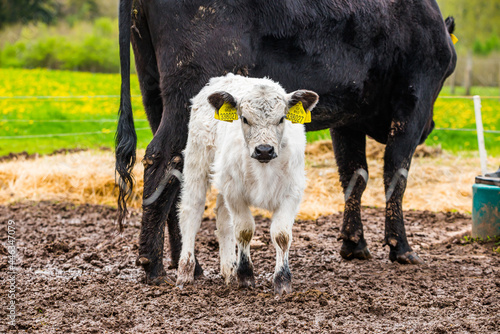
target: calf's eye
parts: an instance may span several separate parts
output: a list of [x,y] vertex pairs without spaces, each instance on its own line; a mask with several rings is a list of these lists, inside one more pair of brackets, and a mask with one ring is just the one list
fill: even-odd
[[243,117],[241,117],[244,124],[248,124],[248,122],[246,118],[242,116]]
[[284,116],[280,119],[279,124],[282,124],[284,122],[285,116]]

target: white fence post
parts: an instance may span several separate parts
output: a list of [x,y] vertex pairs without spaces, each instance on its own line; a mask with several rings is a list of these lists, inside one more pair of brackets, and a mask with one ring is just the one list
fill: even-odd
[[482,119],[481,112],[481,101],[480,96],[476,95],[473,97],[475,113],[477,133],[478,142],[478,146],[480,158],[482,176],[487,173],[487,158],[484,140],[484,136]]

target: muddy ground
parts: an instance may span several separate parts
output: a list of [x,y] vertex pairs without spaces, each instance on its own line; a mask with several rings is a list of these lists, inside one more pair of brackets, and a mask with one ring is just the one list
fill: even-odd
[[[182,332],[195,333],[306,332],[329,333],[496,333],[500,327],[500,254],[493,251],[494,243],[460,244],[460,236],[470,228],[470,216],[454,213],[406,212],[407,228],[410,243],[427,264],[414,266],[391,263],[388,259],[388,248],[383,246],[383,209],[364,208],[365,234],[374,259],[368,261],[343,261],[339,255],[340,243],[337,239],[341,222],[341,214],[321,218],[315,221],[297,221],[293,228],[294,239],[290,256],[294,290],[292,294],[277,299],[272,293],[272,273],[274,269],[274,251],[269,238],[269,219],[258,219],[252,252],[256,273],[256,289],[239,291],[236,284],[226,287],[218,273],[218,245],[214,234],[215,222],[205,220],[198,236],[198,256],[206,274],[195,285],[181,290],[167,283],[159,288],[141,283],[143,272],[134,266],[140,225],[140,212],[134,210],[123,235],[118,234],[114,225],[115,209],[99,206],[46,203],[23,203],[0,207],[0,234],[2,238],[0,270],[2,278],[0,332],[39,333],[159,333]],[[18,253],[18,269],[16,277],[16,328],[7,327],[7,243],[7,222],[10,218],[15,222]],[[168,269],[169,276],[174,282],[175,270]]]

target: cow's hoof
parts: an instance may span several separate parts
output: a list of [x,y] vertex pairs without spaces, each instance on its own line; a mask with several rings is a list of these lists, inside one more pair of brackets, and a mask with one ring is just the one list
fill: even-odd
[[174,286],[174,282],[169,278],[168,279],[167,275],[164,275],[153,278],[146,278],[146,283],[149,285],[159,286],[163,285],[167,285]]
[[372,258],[372,256],[368,248],[364,239],[363,239],[356,243],[352,241],[348,240],[344,240],[340,251],[340,255],[346,260],[359,259],[364,260],[368,260]]
[[144,283],[151,285],[153,285],[172,284],[167,277],[161,261],[152,261],[148,258],[144,256],[139,256],[136,260],[136,266],[141,266],[144,270],[146,275]]
[[392,262],[396,262],[396,261],[401,264],[423,264],[425,263],[415,252],[411,251],[401,254],[397,254],[396,251],[391,250],[389,256],[389,257]]

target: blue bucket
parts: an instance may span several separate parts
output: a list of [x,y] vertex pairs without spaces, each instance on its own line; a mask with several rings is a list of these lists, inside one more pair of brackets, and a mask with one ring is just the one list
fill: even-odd
[[492,238],[496,236],[500,236],[500,178],[482,177],[476,177],[476,182],[473,186],[472,231],[472,237],[475,238],[479,237],[486,239],[488,236]]

